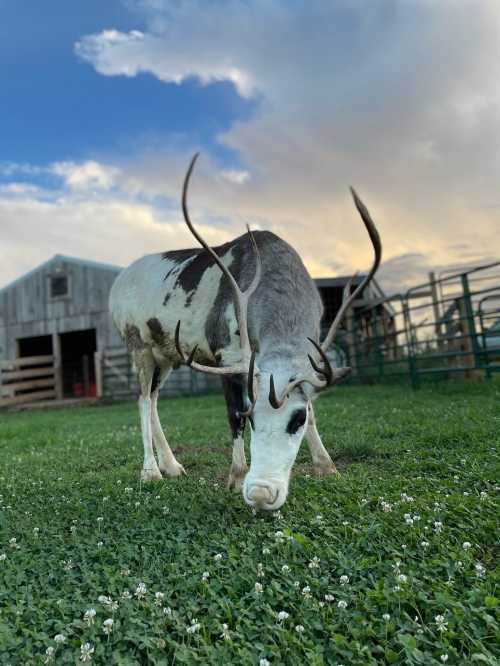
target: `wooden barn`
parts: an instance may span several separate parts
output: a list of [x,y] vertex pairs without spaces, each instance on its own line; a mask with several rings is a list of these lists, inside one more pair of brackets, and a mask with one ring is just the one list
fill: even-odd
[[[121,268],[116,266],[59,255],[54,257],[0,290],[0,407],[43,400],[107,397],[130,397],[138,392],[130,357],[108,313],[108,300],[110,289]],[[198,374],[183,367],[173,372],[164,390],[168,394],[200,392],[219,387],[218,378]]]
[[[121,268],[116,266],[59,255],[54,257],[0,290],[0,406],[9,406],[43,400],[114,398],[130,397],[137,394],[135,375],[130,356],[125,348],[108,312],[108,298],[111,287]],[[162,392],[168,395],[204,392],[221,388],[217,377],[195,372],[186,367],[181,367],[173,372]],[[325,307],[323,326],[326,331],[341,304],[343,289],[347,282],[347,278],[316,279]],[[347,362],[349,315],[337,345],[329,354],[336,365]],[[379,287],[374,280],[353,306],[357,308],[384,297]],[[357,276],[353,285],[359,284],[363,276]]]

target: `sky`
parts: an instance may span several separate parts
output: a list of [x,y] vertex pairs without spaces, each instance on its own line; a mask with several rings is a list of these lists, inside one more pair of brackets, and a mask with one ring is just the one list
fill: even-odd
[[372,250],[348,192],[352,184],[372,213],[383,240],[383,262],[378,279],[389,294],[426,280],[427,273],[500,259],[500,76],[500,4],[495,0],[297,0],[49,0],[0,0],[0,247],[0,287],[57,253],[125,266],[143,254],[195,245],[180,213],[180,189],[192,153],[202,152],[190,192],[191,215],[210,244],[222,243],[244,232],[245,225],[273,231],[295,246],[314,278],[343,275],[368,269]]

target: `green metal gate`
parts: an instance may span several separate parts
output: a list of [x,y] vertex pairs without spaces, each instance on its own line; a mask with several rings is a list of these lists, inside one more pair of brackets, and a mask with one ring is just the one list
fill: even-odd
[[435,379],[489,377],[500,370],[500,261],[451,274],[430,275],[429,282],[414,287],[405,292],[355,309],[347,319],[347,326],[339,340],[346,350],[353,370],[353,379],[361,382],[408,381],[417,389],[422,380]]

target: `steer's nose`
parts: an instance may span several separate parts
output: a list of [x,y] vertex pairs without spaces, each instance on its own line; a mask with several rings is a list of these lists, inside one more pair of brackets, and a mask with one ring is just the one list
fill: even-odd
[[258,508],[269,510],[274,509],[278,499],[279,491],[280,490],[272,488],[269,484],[256,484],[249,486],[245,494],[245,498],[247,503]]

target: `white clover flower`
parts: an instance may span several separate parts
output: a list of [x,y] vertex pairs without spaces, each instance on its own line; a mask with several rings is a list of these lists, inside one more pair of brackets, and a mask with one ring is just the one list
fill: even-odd
[[312,569],[319,568],[320,563],[321,559],[315,556],[309,563],[309,568]]
[[447,662],[449,657],[447,653],[443,654],[440,657],[441,662],[445,663]]
[[428,541],[423,541],[422,540],[421,545],[423,548],[427,548],[430,545]]
[[74,525],[73,524],[70,528],[70,532],[73,534],[75,534],[77,530],[77,527]]
[[51,646],[48,646],[46,650],[45,655],[46,655],[43,660],[43,664],[48,664],[54,660],[55,648]]
[[392,512],[393,505],[388,502],[384,501],[381,501],[381,506],[383,511],[386,512]]
[[282,573],[289,573],[291,569],[290,568],[287,564],[283,565],[281,569]]
[[258,594],[262,594],[263,590],[263,586],[261,583],[257,582],[256,582],[254,586],[255,593]]
[[403,574],[399,574],[397,577],[397,580],[402,583],[406,583],[407,581],[407,576]]
[[475,568],[476,574],[478,577],[483,577],[486,571],[485,567],[479,562],[475,564]]
[[285,611],[281,611],[277,613],[277,616],[278,622],[282,622],[287,619],[289,618],[289,613]]
[[414,502],[414,498],[413,497],[408,495],[405,493],[401,493],[401,497],[402,501],[409,503]]
[[309,586],[304,586],[302,589],[302,596],[304,596],[304,598],[311,598],[311,590]]
[[0,553],[0,561],[4,561],[8,558],[7,557],[6,553]]
[[467,550],[471,548],[472,544],[470,542],[466,541],[464,543],[463,541],[462,548],[465,550]]
[[261,658],[259,662],[259,666],[271,666],[271,662],[265,658]]
[[168,616],[169,618],[172,614],[172,609],[169,607],[165,607],[163,610],[164,615]]
[[160,592],[156,592],[155,595],[155,604],[156,606],[161,607],[163,603],[164,599],[164,593]]
[[84,662],[90,661],[95,650],[94,648],[90,643],[86,642],[80,646],[80,652],[81,650],[80,659],[83,663]]
[[483,502],[486,498],[487,500],[488,495],[486,491],[481,491],[480,494],[480,498]]
[[228,625],[225,622],[221,627],[221,632],[220,637],[224,640],[230,640],[230,634]]
[[262,554],[265,555],[269,555],[270,553],[270,549],[266,547],[265,546],[262,550]]
[[284,534],[281,530],[275,532],[275,539],[277,543],[283,543],[284,541]]
[[340,584],[343,586],[349,584],[349,576],[345,575],[341,575],[339,581],[340,579]]
[[264,577],[265,575],[263,568],[263,564],[262,563],[258,563],[257,566],[257,576],[260,577]]
[[306,630],[305,629],[303,625],[296,625],[295,627],[295,631],[298,633],[302,633]]
[[386,613],[385,612],[382,616],[382,619],[387,622],[389,621],[391,617],[390,614]]
[[435,621],[438,631],[443,632],[447,631],[447,628],[448,624],[445,620],[444,616],[442,615],[436,615],[435,617]]
[[131,487],[125,487],[124,490],[124,492],[128,494],[133,492],[133,488]]
[[137,501],[134,503],[134,507],[137,508],[139,507],[141,503],[139,502],[141,501]]
[[294,588],[298,589],[300,586],[300,582],[295,580],[293,584]]
[[435,531],[438,533],[442,532],[443,526],[442,522],[438,521],[435,521],[434,524]]
[[107,618],[103,623],[103,632],[108,635],[112,632],[112,630],[114,622],[112,618]]
[[98,597],[98,601],[103,605],[113,611],[117,610],[119,605],[118,602],[113,600],[110,596],[101,595]]
[[34,527],[33,529],[33,533],[35,537],[38,537],[39,535],[40,528],[38,527]]
[[202,582],[208,582],[209,578],[210,578],[210,574],[208,571],[204,571],[202,574]]
[[90,608],[85,611],[84,616],[84,621],[88,624],[86,625],[90,626],[94,623],[94,619],[96,615],[96,611],[94,608]]
[[121,598],[125,600],[128,600],[132,598],[132,595],[129,590],[124,590],[121,595]]
[[196,633],[200,630],[201,626],[201,624],[197,622],[197,620],[192,618],[191,623],[191,624],[186,627],[186,632],[190,634],[192,634]]
[[74,565],[71,559],[62,562],[64,570],[69,571],[74,568]]
[[97,522],[100,523],[102,523],[104,519],[101,515],[100,517],[97,518]]
[[218,553],[214,556],[214,560],[217,562],[221,561],[223,558],[223,557],[222,553]]
[[140,582],[137,587],[134,594],[137,598],[138,599],[142,599],[146,594],[147,590],[146,585],[142,582]]
[[102,548],[104,546],[104,542],[103,541],[99,541],[98,543],[97,541],[97,546],[98,548]]
[[20,547],[21,546],[17,543],[17,539],[15,538],[11,538],[9,541],[9,547],[13,549],[19,549]]
[[63,644],[66,642],[67,638],[64,634],[58,634],[54,636],[54,641],[58,644]]
[[324,597],[325,601],[330,603],[334,601],[335,598],[334,595],[328,594],[327,593]]
[[348,604],[347,603],[345,600],[340,600],[337,605],[340,609],[344,610],[346,609]]

